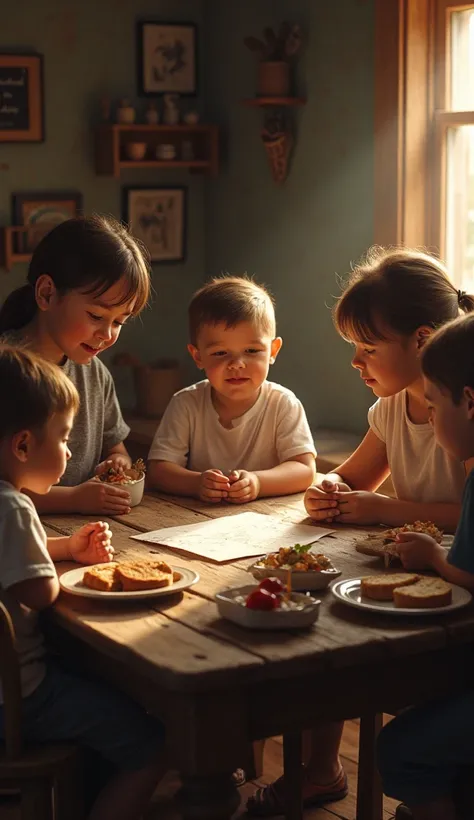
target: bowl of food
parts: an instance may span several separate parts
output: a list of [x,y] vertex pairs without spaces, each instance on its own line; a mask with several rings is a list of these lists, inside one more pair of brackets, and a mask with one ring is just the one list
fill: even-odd
[[141,502],[144,493],[145,473],[145,465],[142,459],[138,459],[130,468],[125,469],[110,467],[96,477],[96,479],[103,482],[121,486],[129,492],[130,498],[130,506],[133,507],[137,505]]
[[257,580],[272,576],[286,583],[291,572],[291,586],[294,591],[309,590],[318,590],[327,588],[331,581],[340,576],[341,572],[334,567],[330,559],[322,553],[315,553],[310,550],[311,545],[303,545],[297,544],[292,547],[282,547],[277,551],[262,557],[252,564],[248,569]]
[[285,586],[278,578],[269,577],[263,579],[259,585],[248,585],[225,590],[215,596],[219,614],[223,617],[241,626],[248,628],[270,630],[302,628],[311,626],[316,620],[319,614],[320,601],[307,594],[288,592]]

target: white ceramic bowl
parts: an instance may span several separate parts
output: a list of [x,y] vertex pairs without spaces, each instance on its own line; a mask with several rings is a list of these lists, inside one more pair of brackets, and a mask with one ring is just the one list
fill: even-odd
[[[341,575],[341,571],[335,569],[330,570],[314,571],[292,571],[292,589],[296,591],[311,590],[319,590],[327,588],[331,582]],[[248,567],[248,571],[259,581],[267,577],[274,577],[286,584],[288,580],[288,570],[275,568],[267,568],[257,561]]]
[[[130,483],[125,483],[109,482],[114,486],[125,489],[129,492],[131,501],[130,502],[131,507],[137,506],[141,501],[144,493],[145,475],[142,471],[138,479],[132,478],[135,474],[135,470],[125,470],[124,473],[130,475],[131,477]],[[98,476],[96,480],[100,480]],[[109,483],[108,481],[103,483]]]
[[277,609],[269,611],[250,609],[237,600],[238,596],[246,596],[257,588],[256,584],[228,589],[216,594],[215,598],[219,613],[222,617],[232,621],[243,627],[256,629],[271,630],[301,628],[308,627],[314,623],[319,614],[320,601],[300,593],[292,593],[291,600],[301,605],[302,609],[293,609],[289,610]]

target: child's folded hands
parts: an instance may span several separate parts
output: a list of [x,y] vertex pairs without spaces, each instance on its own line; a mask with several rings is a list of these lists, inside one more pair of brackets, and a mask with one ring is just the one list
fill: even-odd
[[315,520],[331,521],[340,514],[338,503],[340,493],[350,492],[350,486],[341,482],[333,482],[325,478],[324,480],[309,487],[306,492],[304,498],[304,503],[307,513]]
[[258,477],[255,473],[243,470],[233,471],[230,475],[230,486],[227,500],[231,503],[240,504],[250,502],[258,497],[260,490],[260,482]]
[[111,543],[112,533],[107,523],[99,521],[89,523],[83,526],[71,535],[69,539],[69,551],[72,559],[78,563],[87,564],[92,564],[112,561],[114,549]]
[[221,470],[212,468],[201,473],[198,479],[198,490],[197,495],[203,501],[210,503],[219,503],[222,499],[227,498],[230,487],[230,479]]

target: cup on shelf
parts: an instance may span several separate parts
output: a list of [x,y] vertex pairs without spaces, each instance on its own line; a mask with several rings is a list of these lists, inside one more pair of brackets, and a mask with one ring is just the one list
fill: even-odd
[[143,160],[146,154],[147,147],[147,143],[137,142],[128,142],[125,149],[127,156],[130,160],[137,161]]
[[157,146],[156,151],[156,155],[157,159],[163,161],[168,161],[176,159],[176,149],[175,145],[171,144],[162,143]]

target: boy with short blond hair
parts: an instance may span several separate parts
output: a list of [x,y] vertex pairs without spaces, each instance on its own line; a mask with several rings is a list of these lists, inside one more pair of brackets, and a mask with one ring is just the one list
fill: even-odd
[[295,493],[305,490],[313,479],[315,472],[315,448],[304,410],[300,402],[290,390],[267,380],[270,365],[274,363],[282,345],[282,338],[277,336],[273,301],[266,288],[245,277],[220,277],[212,280],[194,294],[189,307],[190,354],[198,367],[204,370],[207,378],[174,394],[156,433],[150,450],[148,475],[151,486],[173,493],[198,497],[209,503],[217,503],[223,500],[238,504],[249,502],[259,497]]
[[[87,820],[139,820],[159,779],[164,730],[136,704],[109,686],[85,679],[62,668],[58,661],[47,659],[36,613],[54,603],[59,593],[59,581],[53,561],[69,560],[84,564],[111,561],[113,553],[110,530],[105,522],[87,523],[69,536],[47,538],[33,503],[24,490],[44,495],[61,479],[71,454],[68,448],[68,438],[79,403],[77,389],[58,366],[19,348],[0,346],[0,383],[4,388],[0,405],[0,600],[9,612],[15,631],[22,699],[22,731],[26,740],[33,743],[75,741],[86,749],[86,761],[96,753],[95,769],[104,761],[116,770],[95,798]],[[0,683],[0,739],[4,737],[5,723],[2,688]],[[90,783],[84,785],[90,793]]]

